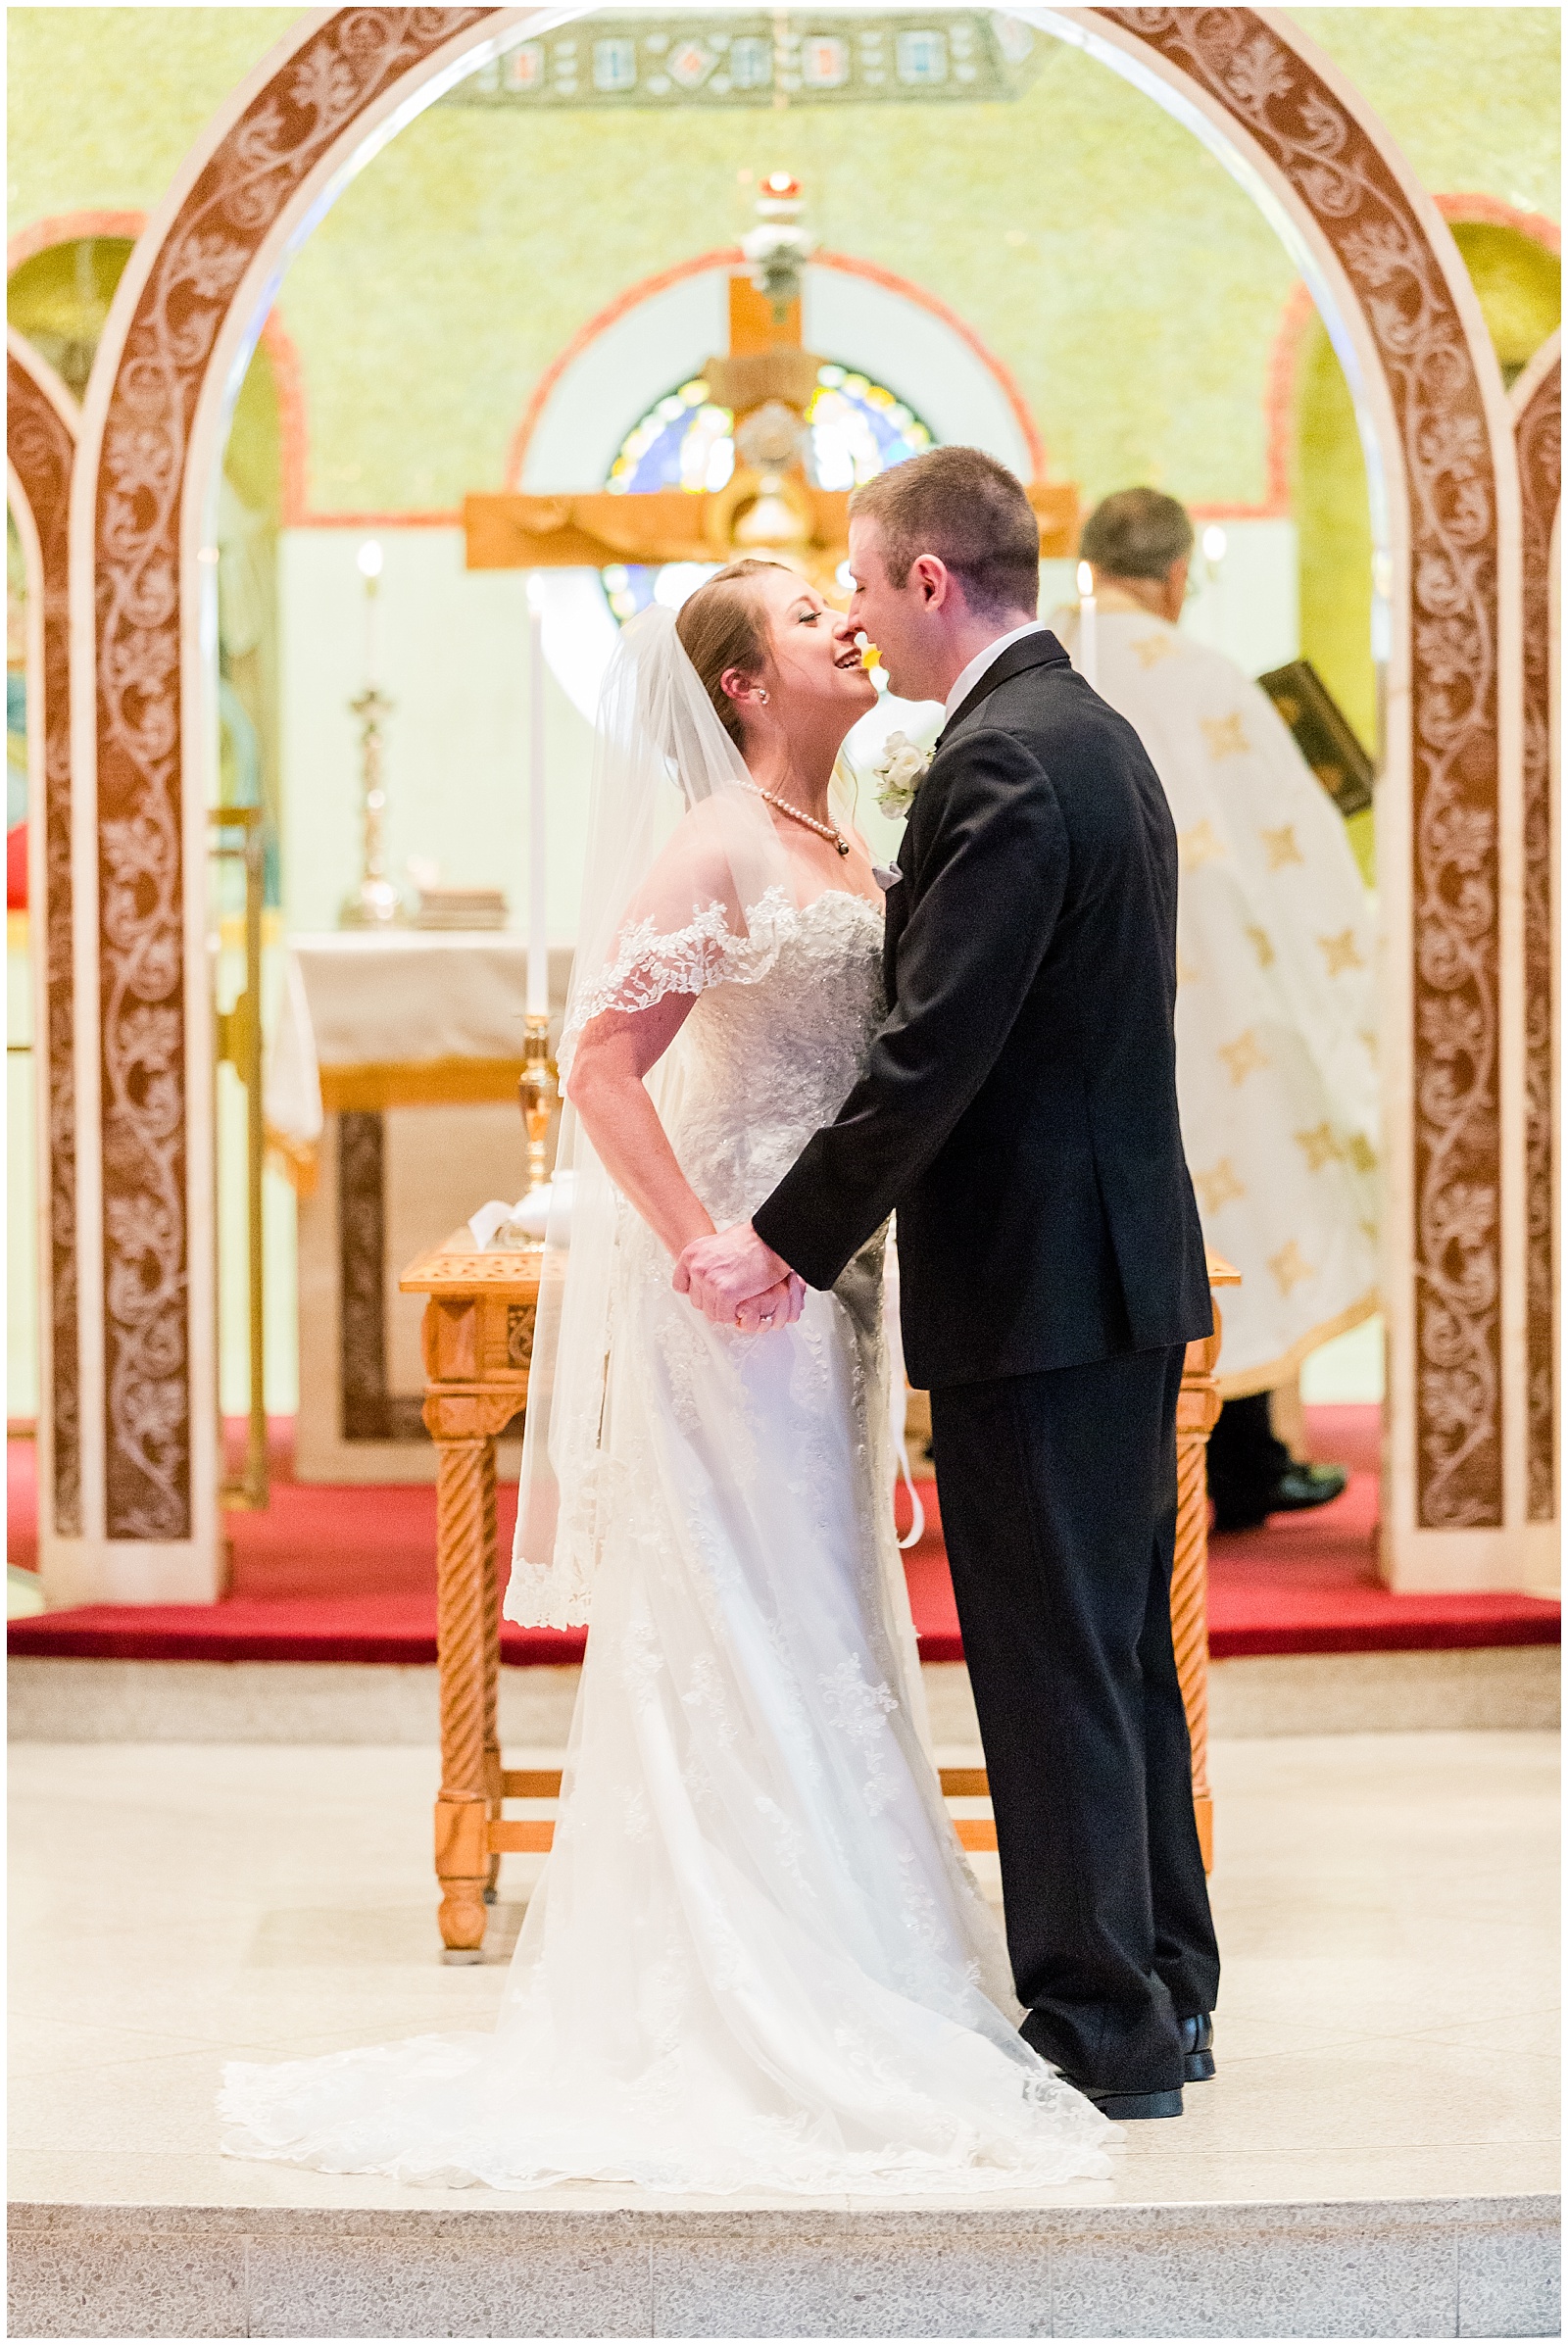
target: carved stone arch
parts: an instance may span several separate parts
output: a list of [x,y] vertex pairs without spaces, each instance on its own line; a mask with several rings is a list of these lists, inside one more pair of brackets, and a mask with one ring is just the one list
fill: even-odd
[[1503,1525],[1523,1520],[1523,1422],[1503,1401],[1522,1383],[1522,1196],[1509,1187],[1505,1120],[1518,1104],[1504,1077],[1520,1037],[1519,938],[1507,927],[1518,882],[1517,490],[1502,385],[1474,294],[1447,230],[1383,126],[1327,61],[1279,13],[1237,9],[1072,11],[1083,44],[1185,118],[1271,217],[1305,276],[1352,385],[1363,432],[1380,572],[1385,719],[1377,847],[1385,932],[1384,996],[1386,1255],[1390,1372],[1383,1526],[1385,1571],[1399,1584],[1481,1585],[1519,1573]]
[[[1522,957],[1508,905],[1519,899],[1518,490],[1507,410],[1475,299],[1446,229],[1378,120],[1283,15],[1249,9],[1018,10],[1094,52],[1195,129],[1250,190],[1297,256],[1341,348],[1365,421],[1389,623],[1381,855],[1389,931],[1391,1461],[1385,1491],[1386,1564],[1398,1581],[1474,1586],[1516,1578],[1524,1494],[1523,1408],[1503,1404],[1523,1385],[1523,1197],[1505,1195],[1505,1049],[1522,1058]],[[229,392],[290,253],[341,181],[415,111],[505,38],[587,13],[580,5],[503,9],[340,9],[302,20],[215,119],[180,172],[122,279],[85,405],[73,516],[80,953],[101,1024],[79,1065],[83,1216],[102,1234],[87,1299],[98,1337],[84,1354],[88,1530],[101,1551],[100,1592],[133,1600],[217,1592],[219,1540],[211,1284],[210,1032],[201,969],[202,758],[211,718],[201,638],[203,515]]]
[[1527,1510],[1531,1523],[1552,1523],[1558,1513],[1557,1402],[1557,1255],[1553,1214],[1557,1148],[1556,878],[1558,867],[1558,680],[1556,663],[1555,551],[1560,510],[1561,472],[1561,398],[1560,332],[1539,350],[1514,386],[1511,398],[1519,469],[1522,525],[1523,815],[1526,1151]]
[[561,14],[533,9],[348,8],[308,15],[236,90],[191,152],[134,252],[116,294],[87,391],[72,514],[78,894],[85,1032],[77,1021],[84,1275],[96,1309],[83,1362],[84,1514],[98,1555],[94,1593],[122,1602],[213,1598],[220,1591],[214,1276],[213,1042],[203,961],[206,788],[215,757],[216,716],[203,641],[204,614],[216,588],[210,503],[228,410],[288,257],[346,177],[499,33]]
[[69,544],[70,500],[80,414],[70,390],[23,337],[8,328],[7,494],[24,550],[27,589],[28,914],[32,932],[34,1098],[37,1140],[37,1234],[43,1307],[40,1313],[38,1442],[42,1535],[57,1542],[76,1539],[82,1530],[73,942]]

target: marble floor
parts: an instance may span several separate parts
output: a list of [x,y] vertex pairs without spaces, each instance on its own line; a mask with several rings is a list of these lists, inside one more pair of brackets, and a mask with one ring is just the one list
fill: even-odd
[[[224,2058],[289,2056],[441,2027],[484,2026],[540,1859],[506,1858],[486,1965],[444,1969],[437,1960],[428,1850],[434,1754],[418,1747],[19,1743],[11,1749],[11,2200],[84,2206],[311,2208],[428,2207],[439,2194],[220,2158],[212,2101]],[[1539,1732],[1292,1736],[1219,1743],[1213,1751],[1218,1843],[1213,1888],[1227,1972],[1216,2027],[1219,2079],[1189,2091],[1184,2121],[1130,2127],[1111,2181],[1062,2191],[1063,2206],[1531,2195],[1557,2187],[1557,1737]],[[604,2185],[523,2200],[479,2190],[460,2194],[465,2208],[669,2205]]]

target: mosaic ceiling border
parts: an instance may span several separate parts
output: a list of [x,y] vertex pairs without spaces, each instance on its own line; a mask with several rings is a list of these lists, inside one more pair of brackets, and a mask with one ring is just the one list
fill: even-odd
[[446,95],[443,104],[523,114],[566,108],[628,109],[808,106],[1007,101],[1026,89],[1048,47],[1045,37],[1015,18],[987,11],[951,10],[893,15],[760,10],[735,13],[602,14],[515,43]]

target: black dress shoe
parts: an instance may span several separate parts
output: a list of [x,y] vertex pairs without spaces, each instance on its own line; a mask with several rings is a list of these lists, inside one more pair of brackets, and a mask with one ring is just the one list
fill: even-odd
[[1200,2014],[1181,2020],[1184,2057],[1184,2080],[1188,2083],[1210,2079],[1215,2076],[1216,2070],[1212,2048],[1212,2020],[1210,2014]]
[[1183,2116],[1183,2090],[1179,2088],[1144,2093],[1091,2093],[1087,2095],[1107,2119],[1117,2122],[1176,2118]]
[[1348,1473],[1345,1466],[1293,1463],[1275,1485],[1269,1500],[1268,1512],[1290,1512],[1309,1510],[1329,1502],[1343,1493],[1348,1485]]
[[1343,1465],[1291,1464],[1276,1480],[1262,1497],[1250,1504],[1228,1505],[1216,1498],[1214,1531],[1224,1533],[1257,1529],[1272,1513],[1307,1511],[1330,1502],[1344,1493],[1349,1475]]

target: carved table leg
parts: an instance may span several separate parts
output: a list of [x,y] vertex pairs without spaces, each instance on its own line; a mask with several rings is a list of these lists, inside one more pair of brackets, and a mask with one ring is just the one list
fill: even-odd
[[1206,1445],[1220,1407],[1213,1372],[1221,1344],[1218,1310],[1212,1336],[1188,1345],[1178,1408],[1177,1429],[1178,1510],[1171,1592],[1173,1644],[1190,1734],[1194,1804],[1205,1871],[1212,1868],[1212,1799],[1207,1777],[1208,1648],[1207,1634],[1207,1525]]
[[491,1867],[487,1828],[492,1809],[491,1772],[487,1764],[486,1732],[494,1698],[489,1667],[495,1609],[486,1601],[493,1587],[496,1505],[494,1445],[491,1438],[438,1440],[438,1635],[442,1781],[435,1815],[435,1864],[442,1890],[439,1923],[447,1960],[481,1961],[486,1919],[484,1897]]
[[[494,1444],[490,1444],[491,1468],[485,1480],[485,1516],[483,1532],[483,1576],[482,1596],[485,1637],[484,1683],[484,1769],[490,1820],[499,1821],[502,1815],[502,1765],[498,1732],[497,1709],[500,1638],[499,1632],[496,1482],[494,1468]],[[490,1857],[484,1895],[487,1904],[495,1901],[501,1861],[499,1851]]]

